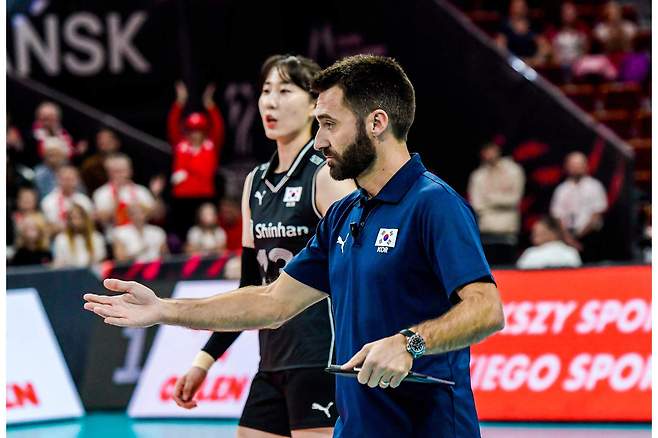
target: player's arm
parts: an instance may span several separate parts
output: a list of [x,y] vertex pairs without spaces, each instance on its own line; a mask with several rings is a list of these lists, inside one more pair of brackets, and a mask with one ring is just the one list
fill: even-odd
[[344,197],[355,190],[356,186],[353,180],[350,179],[341,181],[334,180],[330,175],[329,170],[329,166],[325,164],[317,172],[315,176],[316,179],[315,184],[316,184],[315,199],[316,206],[321,216],[324,217],[329,207],[336,201]]
[[[197,403],[194,397],[206,377],[208,372],[218,358],[222,356],[240,335],[241,331],[231,332],[213,332],[207,342],[197,354],[189,370],[182,377],[177,380],[174,391],[173,398],[177,405],[186,409],[192,409],[196,407]],[[247,175],[244,185],[241,205],[242,219],[242,246],[240,287],[261,285],[262,281],[255,251],[251,223],[251,214],[249,202],[254,172]]]
[[[242,223],[242,243],[240,287],[255,286],[262,284],[259,268],[254,247],[254,243],[251,224],[251,213],[249,203],[249,199],[253,180],[254,172],[250,172],[245,179],[241,203]],[[239,330],[234,332],[213,332],[202,350],[197,356],[194,361],[194,365],[202,369],[207,371],[214,363],[232,344],[237,339],[241,333]]]

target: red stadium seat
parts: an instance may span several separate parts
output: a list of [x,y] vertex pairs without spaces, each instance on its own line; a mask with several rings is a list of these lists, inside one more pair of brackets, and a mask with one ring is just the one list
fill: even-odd
[[597,100],[596,90],[594,86],[590,84],[567,84],[560,87],[563,93],[582,109],[588,112],[594,111],[597,107],[598,99]]
[[623,139],[630,138],[632,131],[632,120],[630,112],[626,110],[602,110],[592,113],[592,116],[599,122],[605,125]]
[[599,19],[600,15],[600,6],[596,4],[586,3],[581,4],[577,4],[576,7],[578,14],[579,19],[583,21],[591,28],[593,28],[595,24]]
[[483,10],[474,10],[467,13],[467,15],[472,21],[476,25],[482,30],[490,36],[494,36],[498,31],[500,27],[501,16],[497,11]]
[[560,85],[564,83],[564,74],[562,69],[559,65],[555,64],[547,64],[535,67],[535,70],[546,79],[550,82],[556,85]]
[[651,138],[652,129],[651,122],[651,118],[652,112],[649,110],[639,110],[636,116],[635,131],[635,136],[643,138]]
[[641,171],[635,171],[634,175],[635,185],[640,189],[648,193],[651,191],[651,170],[643,170]]
[[651,51],[651,29],[640,29],[637,33],[634,39],[634,47],[636,51]]
[[638,22],[638,13],[636,8],[635,5],[631,4],[626,4],[622,5],[622,14],[623,18],[629,21],[633,22],[637,24]]
[[651,139],[636,139],[638,138],[629,140],[629,143],[632,147],[635,154],[635,167],[636,171],[651,171]]
[[610,110],[620,109],[631,110],[635,110],[639,108],[640,102],[641,87],[635,83],[607,83],[601,85],[600,90],[602,100],[604,108]]

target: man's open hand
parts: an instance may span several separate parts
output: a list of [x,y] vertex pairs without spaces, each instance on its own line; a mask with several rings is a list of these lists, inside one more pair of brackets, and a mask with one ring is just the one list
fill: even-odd
[[103,318],[105,323],[123,327],[147,327],[163,322],[163,301],[157,297],[153,291],[145,286],[136,282],[113,279],[106,279],[103,283],[106,288],[112,291],[124,293],[111,296],[106,295],[86,294],[83,297],[86,302],[84,308],[95,313]]

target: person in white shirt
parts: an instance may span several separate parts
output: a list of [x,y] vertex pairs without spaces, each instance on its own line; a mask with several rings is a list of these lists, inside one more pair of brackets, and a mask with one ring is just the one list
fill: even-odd
[[604,7],[604,14],[605,20],[597,24],[593,31],[594,37],[602,43],[606,53],[613,54],[623,52],[630,52],[632,49],[633,40],[637,32],[637,26],[633,23],[623,18],[621,5],[615,1],[609,1]]
[[131,261],[146,262],[153,261],[160,258],[168,252],[166,240],[166,234],[162,228],[147,223],[147,210],[139,204],[129,205],[127,210],[130,222],[124,225],[116,227],[113,232],[113,248],[114,256],[117,261]]
[[566,79],[570,79],[568,74],[573,63],[588,52],[589,48],[589,39],[586,26],[578,18],[577,6],[569,0],[561,4],[561,26],[550,39],[552,47],[553,61],[562,67],[566,75]]
[[583,260],[588,261],[600,260],[600,231],[603,225],[603,216],[608,207],[606,190],[600,181],[588,175],[588,165],[587,158],[582,152],[572,152],[565,159],[565,170],[567,174],[567,179],[557,187],[551,200],[550,211],[551,216],[559,219],[564,231],[568,233],[565,237],[565,241],[583,252]]
[[60,168],[57,172],[57,186],[41,202],[41,209],[45,216],[51,229],[53,235],[63,231],[66,225],[67,216],[71,208],[74,203],[85,209],[87,215],[93,215],[93,204],[89,197],[78,191],[80,184],[80,180],[78,171],[74,166],[67,165]]
[[206,203],[201,205],[198,211],[198,223],[188,231],[185,252],[189,254],[195,254],[200,253],[205,255],[212,254],[218,254],[226,248],[227,237],[225,232],[218,224],[218,215],[216,207],[210,203]]
[[518,269],[537,269],[563,267],[580,267],[582,263],[579,253],[576,249],[568,245],[561,240],[562,233],[560,224],[558,220],[552,217],[546,216],[536,222],[533,226],[531,233],[531,241],[533,246],[525,250],[517,262]]
[[478,217],[478,225],[480,229],[483,246],[487,259],[492,264],[513,264],[516,259],[516,248],[520,226],[520,204],[524,192],[525,178],[524,169],[510,158],[501,156],[501,149],[498,144],[491,142],[481,147],[481,165],[469,176],[468,191],[469,200]]
[[114,154],[106,159],[105,164],[108,174],[108,182],[97,189],[92,195],[98,218],[105,228],[107,236],[111,236],[113,227],[129,224],[128,206],[139,205],[146,209],[148,215],[155,205],[155,201],[149,190],[145,187],[132,182],[132,164],[130,158],[123,154]]
[[85,207],[74,202],[66,214],[65,229],[56,236],[53,244],[54,258],[54,267],[85,267],[100,262],[106,258],[106,253],[105,242],[101,234],[95,230],[94,223]]

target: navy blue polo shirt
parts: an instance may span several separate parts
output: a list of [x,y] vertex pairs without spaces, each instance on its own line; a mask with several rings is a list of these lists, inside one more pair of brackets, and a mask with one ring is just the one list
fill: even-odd
[[[375,197],[369,198],[364,190],[358,190],[332,205],[307,246],[284,269],[286,273],[301,282],[330,295],[336,322],[336,363],[343,364],[367,343],[395,334],[400,330],[444,314],[459,301],[455,290],[469,283],[492,276],[481,246],[479,232],[472,209],[450,186],[426,169],[416,153],[411,159],[396,173]],[[468,348],[415,359],[412,370],[457,381],[454,388],[405,382],[395,389],[370,388],[349,377],[337,377],[336,401],[340,416],[334,437],[479,437],[479,427],[470,382],[469,367],[470,353]]]

